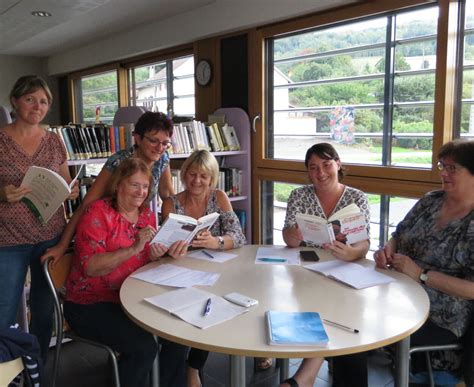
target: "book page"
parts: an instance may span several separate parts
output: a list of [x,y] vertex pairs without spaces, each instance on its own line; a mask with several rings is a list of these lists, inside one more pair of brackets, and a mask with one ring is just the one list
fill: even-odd
[[337,260],[332,260],[330,261],[315,263],[310,265],[306,265],[305,268],[322,274],[352,287],[356,289],[360,289],[392,282],[393,278],[390,277],[378,272],[372,268],[365,267],[354,263]]
[[296,220],[299,228],[303,236],[304,241],[320,246],[326,243],[332,243],[334,237],[332,229],[332,225],[328,224],[325,219],[312,215],[296,214]]
[[160,243],[168,247],[172,245],[175,241],[186,240],[192,235],[194,231],[197,226],[197,221],[191,218],[171,213],[169,216],[161,226],[156,234],[150,243]]
[[70,190],[69,186],[63,178],[57,173],[51,170],[41,167],[33,166],[28,169],[20,186],[29,187],[32,191],[24,196],[22,200],[41,222],[47,223],[70,194]]
[[[364,214],[359,213],[357,214],[347,215],[341,218],[338,224],[337,220],[332,222],[332,224],[336,240],[345,240],[348,244],[352,244],[360,241],[368,239],[366,220]],[[342,238],[339,236],[342,235]]]
[[352,203],[347,206],[339,210],[331,215],[328,219],[328,221],[333,221],[331,220],[339,219],[350,214],[357,214],[361,212],[359,208],[355,203]]
[[163,264],[150,269],[138,272],[131,275],[131,277],[150,283],[176,287],[190,287],[195,285],[212,286],[217,281],[220,276],[220,274],[189,269],[171,264]]
[[192,287],[188,287],[166,292],[156,296],[145,298],[146,301],[154,305],[171,313],[173,313],[182,308],[186,308],[196,303],[198,304],[203,303],[205,304],[208,299],[212,294],[208,292]]

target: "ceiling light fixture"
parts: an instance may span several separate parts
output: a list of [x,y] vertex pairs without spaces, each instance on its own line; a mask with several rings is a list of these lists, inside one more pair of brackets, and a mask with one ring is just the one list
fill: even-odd
[[50,17],[53,15],[49,12],[45,11],[34,11],[30,13],[34,16],[41,17]]

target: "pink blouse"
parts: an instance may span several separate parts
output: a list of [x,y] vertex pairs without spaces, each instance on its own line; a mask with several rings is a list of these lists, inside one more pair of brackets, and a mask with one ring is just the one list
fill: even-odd
[[134,271],[149,262],[149,254],[150,248],[148,242],[142,251],[123,262],[111,272],[103,276],[91,277],[85,274],[86,269],[92,257],[97,254],[117,251],[122,248],[128,248],[135,242],[138,230],[148,225],[156,228],[156,217],[148,208],[141,210],[137,224],[131,223],[112,207],[110,199],[106,198],[97,200],[90,205],[80,219],[77,229],[75,242],[73,264],[66,285],[66,300],[80,304],[88,304],[100,302],[112,302],[119,303],[119,290],[124,280]]
[[[8,135],[0,129],[0,186],[12,185],[19,187],[29,167],[34,165],[47,168],[59,173],[59,168],[66,160],[66,150],[61,140],[55,133],[47,131],[35,153],[31,156]],[[43,224],[36,218],[31,210],[22,202],[11,203],[0,201],[0,246],[11,246],[23,244],[34,244],[53,239],[63,231],[66,222],[62,205],[47,224]]]

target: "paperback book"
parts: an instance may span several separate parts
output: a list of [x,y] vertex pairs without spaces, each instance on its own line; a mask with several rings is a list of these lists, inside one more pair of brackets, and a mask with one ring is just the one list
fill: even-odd
[[174,242],[182,240],[186,241],[187,243],[191,243],[192,239],[201,231],[210,229],[220,215],[216,212],[214,212],[197,219],[184,215],[170,213],[168,217],[162,225],[150,243],[160,243],[168,247],[172,245]]
[[315,312],[294,312],[272,311],[266,311],[266,317],[269,345],[290,345],[313,346],[326,346],[329,341],[328,337],[321,319],[319,313]]
[[359,241],[368,239],[365,217],[361,212],[358,206],[352,203],[332,215],[327,220],[318,216],[298,213],[296,216],[296,221],[305,241],[317,245],[329,244],[336,240],[344,243],[351,244]]
[[21,199],[34,214],[42,223],[47,223],[70,194],[76,180],[82,170],[82,166],[75,178],[68,184],[60,174],[46,168],[35,166],[31,166],[28,170],[23,179],[21,186],[27,187],[32,190]]

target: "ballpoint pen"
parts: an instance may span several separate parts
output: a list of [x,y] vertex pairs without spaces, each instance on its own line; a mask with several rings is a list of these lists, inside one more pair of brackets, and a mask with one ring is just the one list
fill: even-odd
[[211,298],[207,298],[209,299],[207,300],[203,314],[203,316],[205,316],[209,315],[209,314],[211,310],[211,304],[212,300]]
[[202,250],[202,253],[209,257],[209,258],[213,259],[216,258],[207,251],[206,250]]
[[283,258],[276,258],[264,257],[260,257],[262,258],[257,258],[258,261],[265,262],[283,263],[287,262],[287,260]]
[[323,319],[323,320],[326,324],[331,325],[338,328],[345,330],[349,332],[355,333],[359,333],[359,330],[357,329],[352,328],[326,319]]

